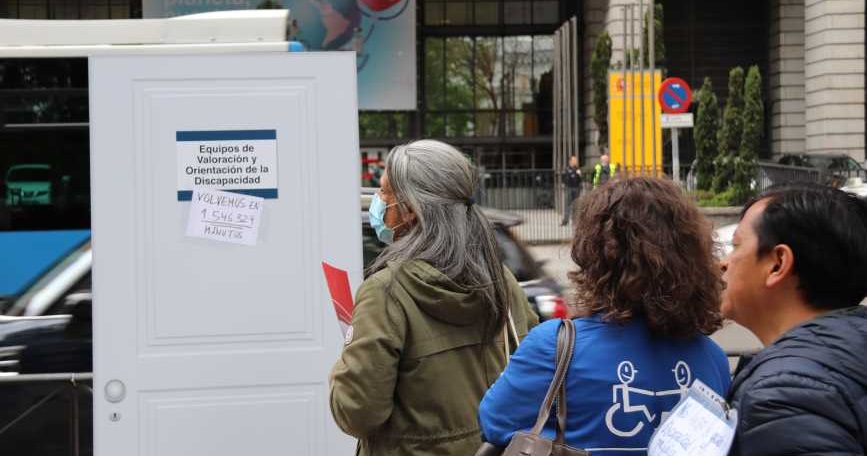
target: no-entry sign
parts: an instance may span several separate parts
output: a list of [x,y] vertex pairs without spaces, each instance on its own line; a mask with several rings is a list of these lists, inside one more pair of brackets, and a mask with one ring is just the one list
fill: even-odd
[[687,111],[691,103],[692,97],[691,89],[685,81],[679,78],[672,77],[664,80],[660,87],[658,94],[658,100],[662,108],[663,112],[672,114],[683,113]]

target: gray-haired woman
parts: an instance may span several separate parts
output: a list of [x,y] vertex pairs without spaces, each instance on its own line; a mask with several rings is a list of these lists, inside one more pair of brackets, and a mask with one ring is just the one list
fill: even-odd
[[458,150],[440,141],[422,140],[394,148],[387,157],[381,188],[370,206],[370,222],[381,240],[389,245],[368,269],[368,276],[357,292],[352,328],[343,351],[331,374],[331,409],[336,422],[347,433],[359,438],[359,455],[472,455],[481,443],[477,407],[486,390],[503,370],[510,348],[538,321],[517,281],[502,264],[492,227],[471,198],[479,182],[472,166]]

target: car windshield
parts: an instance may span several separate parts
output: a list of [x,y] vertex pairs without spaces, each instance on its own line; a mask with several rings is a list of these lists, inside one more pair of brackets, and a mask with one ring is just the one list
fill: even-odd
[[22,182],[45,181],[52,181],[52,172],[50,168],[34,167],[27,167],[25,168],[16,168],[9,171],[7,178],[7,182]]
[[822,169],[827,169],[831,168],[834,164],[834,158],[832,157],[810,156],[807,160],[809,166]]
[[91,244],[89,240],[59,258],[29,286],[11,302],[7,302],[8,308],[0,308],[0,314],[15,315],[43,315],[47,313],[65,313],[57,305],[66,296],[71,293],[90,290]]

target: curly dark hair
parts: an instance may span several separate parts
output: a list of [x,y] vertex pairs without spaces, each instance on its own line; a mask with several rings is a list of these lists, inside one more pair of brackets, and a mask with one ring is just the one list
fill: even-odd
[[583,317],[598,314],[607,322],[625,323],[637,315],[643,315],[652,333],[661,337],[685,338],[711,333],[721,327],[720,298],[722,286],[720,265],[715,257],[711,224],[681,190],[670,181],[656,178],[636,177],[609,183],[592,192],[580,202],[579,215],[576,223],[571,255],[579,270],[568,274],[577,291],[576,300],[572,305],[574,316]]

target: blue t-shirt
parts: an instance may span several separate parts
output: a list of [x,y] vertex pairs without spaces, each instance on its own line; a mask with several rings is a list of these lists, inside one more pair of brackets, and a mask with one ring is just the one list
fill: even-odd
[[[677,340],[652,336],[643,318],[638,317],[624,325],[603,322],[598,316],[574,320],[576,332],[574,354],[566,379],[567,415],[566,441],[571,446],[592,451],[594,455],[643,454],[655,429],[684,395],[695,379],[699,379],[724,397],[730,383],[729,366],[724,351],[706,336]],[[513,355],[505,371],[485,395],[480,406],[480,423],[486,441],[505,446],[516,430],[528,430],[532,427],[553,375],[559,320],[551,320],[540,325],[529,333]],[[543,434],[554,437],[554,414],[553,410]]]

